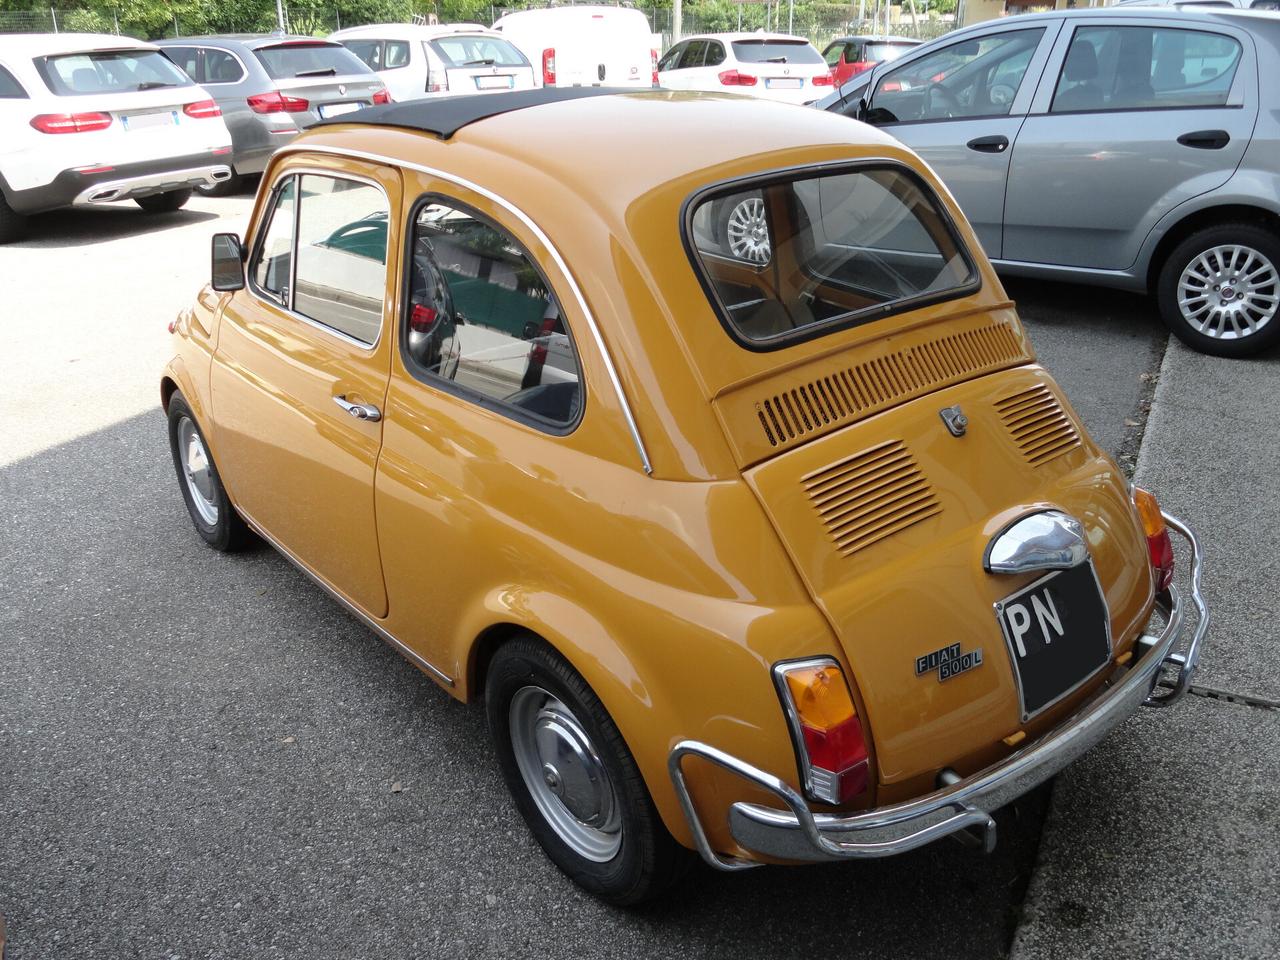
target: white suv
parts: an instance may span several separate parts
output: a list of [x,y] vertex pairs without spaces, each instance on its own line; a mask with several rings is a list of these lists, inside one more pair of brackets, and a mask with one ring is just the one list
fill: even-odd
[[809,104],[831,93],[834,89],[832,73],[824,59],[806,38],[758,32],[702,35],[685,38],[671,47],[658,63],[658,80],[661,87],[674,90],[722,91],[799,104]]
[[523,54],[499,33],[477,24],[440,25],[382,24],[349,28],[332,33],[328,39],[340,42],[378,74],[388,88],[395,102],[447,95],[477,94],[534,88],[535,81],[533,68]]
[[23,232],[26,215],[81,203],[102,203],[132,198],[146,212],[176,211],[187,201],[194,186],[215,184],[230,177],[231,139],[217,104],[153,45],[119,36],[82,34],[0,36],[0,243],[17,239]]

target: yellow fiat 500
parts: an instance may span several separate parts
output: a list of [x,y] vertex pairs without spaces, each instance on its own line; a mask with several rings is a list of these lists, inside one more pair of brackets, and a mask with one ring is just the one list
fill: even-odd
[[[1097,447],[1030,347],[1019,319],[953,199],[911,151],[884,135],[818,111],[727,96],[569,89],[388,105],[318,124],[272,158],[245,236],[215,236],[211,283],[173,323],[175,353],[160,384],[180,487],[198,534],[218,550],[265,538],[457,699],[484,698],[498,759],[519,810],[550,858],[584,887],[618,904],[659,893],[696,851],[716,868],[888,856],[958,832],[995,844],[994,810],[1053,775],[1143,704],[1169,704],[1187,690],[1206,625],[1195,539]],[[1189,540],[1191,594],[1174,587],[1170,529]]]

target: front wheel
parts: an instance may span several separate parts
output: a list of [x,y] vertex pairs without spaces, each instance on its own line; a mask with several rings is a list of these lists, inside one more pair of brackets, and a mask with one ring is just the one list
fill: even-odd
[[145,212],[153,214],[175,212],[183,207],[188,201],[192,194],[192,189],[185,188],[144,197],[135,198],[135,202]]
[[1254,355],[1280,341],[1280,236],[1261,226],[1244,223],[1228,223],[1195,232],[1174,249],[1160,272],[1157,287],[1160,315],[1172,333],[1195,350],[1219,356],[1236,358]]
[[231,504],[193,413],[181,393],[177,392],[170,398],[168,414],[171,451],[183,498],[197,532],[208,545],[217,550],[227,552],[241,549],[253,541],[253,534]]
[[667,832],[623,738],[596,695],[572,666],[538,638],[527,636],[509,642],[496,652],[488,670],[485,691],[488,719],[504,778],[526,823],[551,860],[584,889],[618,906],[637,904],[662,894],[683,872],[692,857]]

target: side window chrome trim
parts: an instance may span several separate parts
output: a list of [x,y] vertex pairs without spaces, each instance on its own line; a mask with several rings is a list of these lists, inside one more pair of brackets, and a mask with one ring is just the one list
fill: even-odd
[[318,153],[346,157],[396,168],[408,169],[458,185],[490,200],[518,219],[534,236],[550,256],[565,280],[577,306],[582,313],[616,395],[645,473],[652,476],[653,467],[616,367],[595,319],[575,278],[562,256],[542,229],[526,214],[512,202],[480,185],[453,174],[410,161],[367,152],[316,144],[306,144],[295,147],[287,146],[278,151],[279,156],[297,153]]
[[[249,264],[247,289],[256,300],[283,312],[296,320],[370,354],[374,353],[382,341],[383,330],[386,325],[387,302],[384,298],[382,324],[377,338],[371,343],[360,340],[301,313],[294,309],[293,302],[296,291],[297,249],[302,201],[301,183],[299,182],[296,193],[293,215],[293,229],[290,261],[289,304],[284,304],[259,290],[252,278],[253,268],[261,251],[261,243],[265,241],[265,232],[255,237]],[[392,214],[390,200],[385,189],[376,181],[358,174],[340,173],[316,168],[296,167],[282,172],[272,183],[271,192],[273,196],[287,178],[312,175],[356,182],[377,188],[386,202],[389,218]],[[384,257],[388,280],[391,268],[390,232],[388,232],[387,248]],[[276,214],[273,205],[272,218]]]

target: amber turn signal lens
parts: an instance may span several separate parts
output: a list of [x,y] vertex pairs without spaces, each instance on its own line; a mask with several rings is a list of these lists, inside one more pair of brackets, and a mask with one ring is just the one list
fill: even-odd
[[1133,499],[1148,543],[1149,555],[1158,591],[1165,591],[1172,582],[1174,570],[1174,556],[1170,537],[1158,502],[1154,495],[1138,486],[1133,488]]
[[833,663],[821,666],[803,666],[785,672],[787,686],[801,723],[823,731],[834,727],[854,716],[855,710],[846,684],[838,666]]

